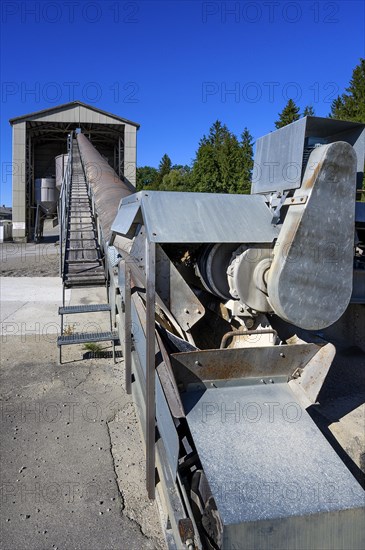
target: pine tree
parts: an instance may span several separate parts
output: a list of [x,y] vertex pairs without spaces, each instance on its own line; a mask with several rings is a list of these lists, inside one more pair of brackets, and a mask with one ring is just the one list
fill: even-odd
[[254,164],[253,157],[253,140],[252,136],[246,126],[241,136],[241,144],[243,160],[243,170],[241,182],[241,193],[250,193],[252,175],[253,165]]
[[[346,88],[346,92],[334,100],[331,106],[331,112],[329,116],[336,119],[345,120],[356,122],[365,123],[365,59],[361,58],[359,63],[353,71],[352,77],[348,88]],[[365,190],[365,165],[364,167],[363,189]],[[364,200],[365,196],[363,193],[362,200]]]
[[313,106],[309,105],[307,106],[306,106],[303,112],[303,117],[310,116],[315,116],[315,112]]
[[193,186],[195,191],[204,192],[221,192],[221,180],[219,166],[217,160],[217,156],[213,145],[207,141],[207,138],[203,137],[199,143],[198,151],[197,151],[193,166]]
[[277,129],[281,128],[293,122],[298,120],[300,117],[299,113],[300,109],[295,103],[292,99],[289,99],[286,105],[281,113],[279,113],[279,120],[274,123]]
[[228,128],[217,119],[210,128],[208,136],[204,136],[200,141],[193,168],[193,180],[194,190],[202,192],[224,192],[222,169],[224,162],[224,158],[223,147],[230,135]]
[[350,83],[345,93],[335,99],[332,103],[330,117],[333,118],[358,122],[365,123],[365,59],[361,58],[359,64],[354,68]]
[[252,138],[246,127],[242,135],[242,142],[240,143],[235,135],[229,131],[226,125],[222,125],[221,121],[216,121],[211,127],[208,136],[202,136],[193,166],[191,182],[195,191],[222,193],[249,193],[251,173],[253,164]]
[[159,164],[157,179],[157,183],[159,187],[160,186],[162,182],[165,175],[169,174],[171,170],[172,164],[170,157],[166,154],[164,154]]

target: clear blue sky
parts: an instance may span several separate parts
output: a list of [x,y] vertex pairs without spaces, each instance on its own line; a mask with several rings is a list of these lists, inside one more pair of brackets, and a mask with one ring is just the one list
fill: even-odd
[[[158,165],[163,153],[168,153],[174,163],[190,164],[195,154],[199,140],[215,120],[219,119],[238,135],[246,125],[255,138],[269,132],[288,98],[292,97],[302,107],[312,103],[318,116],[327,116],[334,97],[343,92],[360,57],[364,57],[364,3],[360,1],[290,1],[268,0],[234,2],[166,1],[162,2],[151,0],[123,1],[62,0],[12,1],[3,0],[1,7],[1,68],[2,90],[1,113],[1,165],[11,161],[11,130],[9,118],[74,100],[83,101],[142,124],[138,136],[138,165]],[[11,204],[11,181],[2,174],[1,204]]]

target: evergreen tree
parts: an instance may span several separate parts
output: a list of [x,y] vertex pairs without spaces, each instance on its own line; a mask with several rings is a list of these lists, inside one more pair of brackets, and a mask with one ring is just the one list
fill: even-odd
[[170,172],[164,176],[160,189],[168,191],[191,191],[191,171],[189,166],[176,165],[172,168]]
[[241,136],[241,143],[243,162],[243,169],[241,181],[241,193],[250,193],[251,185],[252,173],[254,161],[253,160],[253,140],[252,136],[246,126]]
[[226,125],[222,125],[221,121],[216,121],[210,129],[209,134],[201,139],[194,163],[192,173],[191,182],[194,190],[203,192],[228,193],[245,193],[249,192],[250,186],[250,181],[253,164],[252,138],[246,127],[242,135],[242,142],[240,143],[235,135],[229,131]]
[[279,113],[279,120],[274,123],[277,129],[281,128],[293,122],[298,120],[300,117],[299,113],[300,109],[295,103],[292,99],[289,99],[286,105],[281,113]]
[[208,136],[204,135],[200,142],[193,168],[193,182],[194,190],[202,192],[224,192],[221,169],[222,169],[222,160],[223,154],[222,149],[225,142],[228,138],[230,134],[227,127],[217,120],[210,128]]
[[310,106],[306,106],[303,112],[303,117],[310,116],[315,116],[315,112],[313,106],[309,105]]
[[136,185],[137,191],[148,188],[153,190],[157,184],[157,180],[158,172],[156,168],[148,166],[143,166],[141,167],[137,167],[136,172]]
[[222,146],[220,153],[220,158],[219,160],[223,192],[226,193],[241,193],[241,186],[243,166],[243,154],[238,140],[235,135],[229,133]]
[[344,102],[340,95],[332,102],[331,107],[331,113],[329,114],[329,118],[332,118],[341,119],[341,114],[344,110]]
[[[361,58],[359,63],[353,71],[352,77],[348,88],[346,88],[346,93],[339,96],[332,102],[330,117],[342,120],[347,120],[355,122],[365,123],[365,59]],[[363,189],[365,190],[365,165],[364,167]],[[361,200],[365,200],[365,194],[363,194]]]
[[354,68],[350,83],[345,93],[335,99],[332,103],[330,117],[333,118],[358,122],[365,123],[365,59],[360,58],[360,63]]
[[170,173],[172,165],[172,163],[170,157],[166,154],[164,154],[159,164],[157,179],[157,184],[159,187],[162,183],[164,176]]

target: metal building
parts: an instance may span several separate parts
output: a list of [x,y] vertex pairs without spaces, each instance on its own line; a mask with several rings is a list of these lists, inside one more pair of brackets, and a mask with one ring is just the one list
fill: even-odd
[[67,153],[67,137],[70,132],[77,129],[86,134],[102,155],[106,157],[109,163],[121,179],[129,182],[134,185],[136,180],[136,134],[140,124],[133,122],[78,101],[68,103],[10,119],[13,132],[12,182],[13,196],[13,240],[22,242],[32,238],[35,220],[36,206],[36,196],[35,181],[44,178],[51,178],[55,176],[55,157]]

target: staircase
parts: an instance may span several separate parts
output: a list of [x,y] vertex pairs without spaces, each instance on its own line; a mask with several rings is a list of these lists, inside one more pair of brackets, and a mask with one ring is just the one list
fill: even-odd
[[98,241],[94,218],[87,184],[76,140],[73,140],[72,163],[72,174],[69,197],[69,212],[66,239],[66,243],[64,277],[64,283],[66,288],[85,286],[100,286],[106,284],[105,271],[103,263],[103,256]]
[[[65,289],[85,287],[105,287],[107,295],[107,280],[102,249],[98,240],[98,234],[93,213],[90,195],[76,139],[72,139],[69,160],[70,164],[62,186],[59,209],[61,213],[60,228],[61,266],[61,272],[63,284],[63,305],[58,309],[61,317],[61,332],[57,342],[59,349],[59,362],[62,363],[62,357],[61,350],[63,345],[81,344],[107,341],[111,341],[113,345],[113,359],[115,363],[115,344],[119,339],[118,333],[112,330],[112,321],[111,308],[108,303],[103,304],[73,305],[65,306]],[[64,334],[64,315],[99,313],[102,312],[109,312],[110,324],[110,331],[105,332],[81,333]]]

